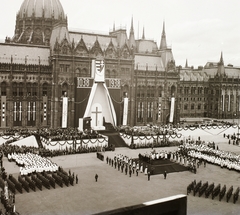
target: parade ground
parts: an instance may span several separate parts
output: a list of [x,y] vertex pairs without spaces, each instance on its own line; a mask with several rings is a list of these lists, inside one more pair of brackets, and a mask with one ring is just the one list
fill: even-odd
[[[59,165],[63,167],[65,171],[70,171],[78,175],[79,183],[69,187],[63,186],[62,188],[57,185],[55,189],[51,188],[50,190],[44,188],[35,192],[31,190],[28,194],[25,190],[22,194],[17,192],[16,197],[16,210],[22,215],[48,215],[52,214],[61,215],[84,215],[97,213],[123,207],[139,204],[145,202],[179,194],[187,194],[187,187],[193,180],[212,183],[226,185],[227,189],[232,185],[235,190],[240,184],[240,173],[226,168],[222,169],[218,166],[207,164],[205,168],[202,164],[198,169],[196,174],[189,171],[170,173],[165,180],[163,175],[152,175],[149,182],[146,176],[142,173],[132,175],[131,177],[109,165],[104,161],[98,160],[95,153],[89,153],[87,154],[78,154],[54,157],[50,158]],[[195,196],[191,192],[187,197],[187,214],[192,215],[200,215],[239,214],[240,208],[240,199],[233,205],[232,197],[227,204],[225,196],[220,203],[217,196],[215,199]],[[219,150],[230,151],[240,154],[240,146],[229,144],[227,138],[223,138],[223,134],[232,134],[238,130],[231,128],[227,129],[217,129],[186,131],[181,131],[184,139],[188,138],[197,139],[199,136],[202,140],[209,141],[214,141]],[[116,148],[115,151],[104,152],[104,156],[113,158],[115,154],[120,154],[125,155],[131,158],[137,158],[139,153],[151,152],[151,148],[142,149]],[[19,167],[12,162],[8,162],[7,158],[4,156],[3,164],[8,174],[12,174],[16,177],[19,173]],[[156,151],[174,151],[178,147],[155,148]],[[95,182],[94,174],[98,174],[98,181]]]

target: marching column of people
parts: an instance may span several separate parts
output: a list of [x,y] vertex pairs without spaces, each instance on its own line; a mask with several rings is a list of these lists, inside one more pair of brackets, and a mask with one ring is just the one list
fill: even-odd
[[[134,159],[129,157],[125,155],[119,154],[115,154],[113,158],[107,156],[106,159],[106,164],[116,169],[120,172],[125,174],[127,176],[131,177],[134,175],[138,176],[140,174],[138,173],[143,173],[146,177],[147,175],[147,179],[149,182],[152,174],[150,169],[147,164],[145,164],[138,159]],[[167,173],[165,170],[164,177],[166,180]]]

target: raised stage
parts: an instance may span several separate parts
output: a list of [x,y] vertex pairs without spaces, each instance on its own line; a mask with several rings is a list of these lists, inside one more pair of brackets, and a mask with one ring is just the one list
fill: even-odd
[[188,168],[184,166],[179,164],[179,163],[174,162],[168,159],[158,159],[152,160],[149,162],[145,162],[147,161],[140,159],[135,160],[138,162],[139,161],[141,167],[141,164],[143,164],[143,168],[144,170],[147,165],[148,169],[148,172],[150,169],[151,175],[162,174],[166,171],[168,173],[177,172],[188,171]]

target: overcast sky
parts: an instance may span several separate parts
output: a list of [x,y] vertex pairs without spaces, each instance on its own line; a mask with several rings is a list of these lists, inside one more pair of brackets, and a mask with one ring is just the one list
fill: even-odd
[[[69,29],[81,29],[88,30],[93,32],[108,33],[115,23],[116,28],[121,26],[126,27],[128,36],[131,23],[131,19],[133,16],[135,38],[142,37],[143,26],[145,30],[145,38],[155,40],[159,46],[164,20],[167,39],[167,44],[172,47],[173,54],[177,65],[185,66],[186,58],[188,61],[188,65],[196,67],[200,65],[205,65],[207,61],[219,62],[221,52],[222,50],[225,65],[230,63],[240,67],[240,0],[60,0],[64,9],[65,13],[68,17],[68,25]],[[12,37],[15,27],[16,14],[24,0],[7,0],[2,4],[0,11],[0,39],[4,39],[6,35]]]

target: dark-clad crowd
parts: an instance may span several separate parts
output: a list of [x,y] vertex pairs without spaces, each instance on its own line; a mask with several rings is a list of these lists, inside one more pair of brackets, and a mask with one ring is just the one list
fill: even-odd
[[198,182],[195,181],[197,180],[193,180],[187,187],[187,195],[191,193],[192,192],[194,196],[198,195],[198,197],[200,197],[204,195],[205,198],[207,198],[211,197],[212,200],[218,197],[219,201],[221,201],[225,196],[226,202],[229,202],[232,196],[232,200],[234,204],[236,203],[239,197],[240,188],[238,187],[237,187],[234,192],[233,186],[229,186],[228,191],[226,185],[224,185],[222,186],[221,184],[209,183],[207,180],[204,184],[201,180]]
[[[39,154],[37,149],[34,147],[28,147],[24,146],[20,147],[15,145],[9,144],[2,144],[0,147],[0,179],[1,197],[1,201],[6,211],[0,209],[0,214],[9,214],[14,215],[19,213],[15,209],[15,195],[17,192],[19,193],[34,191],[34,192],[38,190],[42,191],[44,188],[49,189],[53,189],[57,188],[56,184],[61,187],[66,186],[73,185],[78,183],[78,175],[70,171],[67,173],[63,168],[52,162],[50,158],[43,157]],[[5,170],[4,165],[2,160],[4,155],[7,157],[9,162],[15,162],[19,167],[19,174],[16,179],[12,174],[8,175]]]

